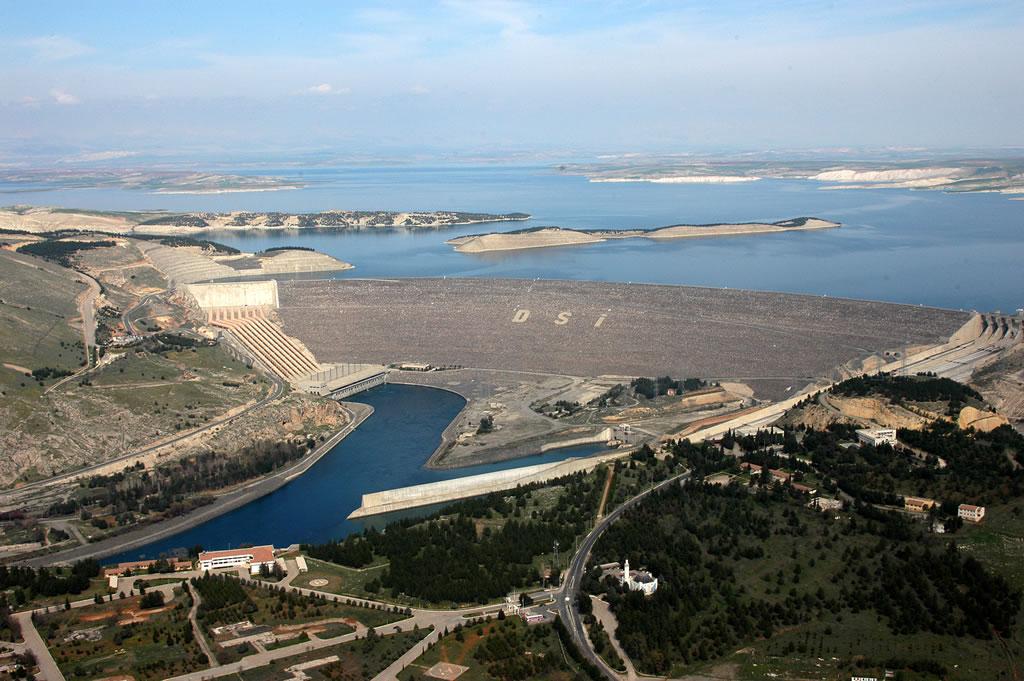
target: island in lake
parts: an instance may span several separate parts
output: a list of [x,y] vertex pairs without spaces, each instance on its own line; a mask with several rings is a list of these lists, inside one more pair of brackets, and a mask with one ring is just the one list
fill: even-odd
[[37,233],[44,233],[70,229],[123,234],[189,235],[207,232],[246,231],[320,230],[329,231],[354,231],[376,229],[437,229],[456,225],[527,220],[531,216],[524,213],[491,214],[453,211],[365,211],[335,210],[312,213],[262,212],[240,211],[231,212],[99,211],[17,205],[0,208],[0,229]]
[[794,231],[805,231],[837,228],[841,224],[813,217],[800,217],[771,223],[731,223],[692,225],[680,224],[651,229],[620,229],[580,230],[557,227],[543,227],[500,233],[492,233],[460,236],[445,242],[454,246],[456,251],[466,253],[478,253],[597,243],[612,239],[641,238],[659,240],[749,235]]

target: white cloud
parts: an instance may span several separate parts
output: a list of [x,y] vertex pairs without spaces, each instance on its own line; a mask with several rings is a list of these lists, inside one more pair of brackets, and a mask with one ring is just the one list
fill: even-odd
[[93,52],[93,48],[74,39],[58,35],[49,35],[19,41],[21,45],[32,50],[36,58],[48,61],[60,61],[84,55]]
[[63,90],[57,89],[52,89],[50,94],[56,103],[62,105],[74,105],[79,103],[80,99],[76,96]]
[[309,94],[316,95],[337,95],[348,94],[351,92],[349,88],[336,88],[328,83],[322,83],[320,84],[311,86],[305,91]]
[[495,24],[501,27],[502,32],[506,34],[524,33],[530,30],[531,24],[531,17],[537,11],[529,5],[508,0],[447,0],[444,4],[458,15],[465,18],[474,19],[486,24]]
[[427,95],[432,91],[427,86],[420,84],[416,84],[409,89],[409,93],[415,95]]

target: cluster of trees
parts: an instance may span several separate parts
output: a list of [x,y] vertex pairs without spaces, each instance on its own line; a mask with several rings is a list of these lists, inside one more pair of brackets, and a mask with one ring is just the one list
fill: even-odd
[[164,597],[162,592],[153,590],[144,594],[140,600],[140,609],[152,609],[162,607],[164,604]]
[[226,621],[231,619],[232,615],[222,615],[221,611],[228,609],[237,609],[239,616],[237,620],[245,619],[242,615],[256,611],[256,606],[249,598],[245,589],[238,580],[224,575],[212,575],[208,573],[201,577],[192,579],[191,584],[199,594],[201,603],[197,611],[197,617],[204,620],[211,618],[211,614],[217,613],[216,619]]
[[556,616],[552,626],[560,641],[562,649],[566,651],[572,659],[576,666],[580,668],[584,678],[592,679],[590,681],[602,681],[606,678],[601,670],[594,664],[589,659],[585,658],[576,646],[570,634],[561,620]]
[[[629,656],[643,672],[662,674],[676,665],[715,659],[758,638],[769,638],[781,629],[811,621],[840,621],[844,613],[873,612],[896,634],[925,631],[937,634],[989,638],[993,632],[1008,636],[1019,613],[1021,594],[973,558],[961,556],[954,546],[943,546],[925,534],[919,523],[866,504],[855,504],[855,514],[849,521],[835,522],[830,515],[811,511],[780,487],[753,492],[738,486],[719,487],[692,482],[685,487],[671,486],[638,504],[607,530],[594,550],[594,563],[627,559],[634,565],[646,565],[659,579],[659,590],[651,597],[623,590],[613,578],[602,581],[599,567],[586,574],[582,587],[592,592],[605,592],[619,623],[618,639]],[[762,579],[754,585],[738,576],[760,570]],[[840,546],[845,548],[839,561],[831,557]]]
[[100,564],[94,558],[77,562],[68,569],[35,568],[13,565],[0,565],[0,591],[14,590],[15,602],[20,605],[37,596],[51,597],[62,595],[77,595],[88,589],[91,580],[100,574]]
[[[885,618],[894,634],[911,634],[923,631],[944,635],[990,639],[994,632],[1003,637],[1009,637],[1020,608],[1021,594],[1009,586],[1005,579],[989,571],[973,557],[961,555],[953,542],[944,549],[915,541],[916,537],[911,533],[905,541],[894,541],[885,537],[872,552],[848,548],[845,553],[847,566],[840,580],[840,602],[854,612],[870,608]],[[900,518],[891,522],[906,522]]]
[[270,253],[279,251],[294,250],[302,251],[315,252],[315,248],[300,246],[279,246],[275,247],[269,247],[265,249],[256,255],[264,253]]
[[[899,452],[887,445],[876,447],[866,445],[840,447],[841,442],[855,439],[850,426],[832,425],[826,431],[807,430],[795,453],[811,460],[813,466],[806,466],[793,459],[786,460],[786,467],[797,469],[812,467],[823,476],[824,489],[834,489],[833,480],[841,491],[867,503],[901,505],[903,495],[934,497],[952,503],[990,503],[1020,497],[1024,492],[1024,437],[1007,425],[988,433],[961,430],[954,424],[938,421],[921,430],[899,429],[899,440],[911,446],[946,461],[946,468],[937,467],[933,458],[923,463],[909,454]],[[769,465],[778,465],[779,461],[769,457],[764,461]]]
[[668,376],[653,378],[642,377],[632,380],[631,385],[636,395],[652,399],[657,396],[666,395],[671,389],[681,393],[698,389],[708,384],[699,378],[688,378],[681,380],[676,380]]
[[435,520],[419,526],[397,525],[389,527],[387,532],[368,535],[376,552],[387,557],[391,561],[380,582],[395,594],[402,593],[434,602],[486,602],[511,590],[539,582],[540,576],[533,564],[534,557],[549,551],[556,540],[563,546],[571,546],[578,528],[544,523],[509,521],[499,530],[492,532],[487,527],[479,537],[474,519],[459,515],[451,519]]
[[302,551],[312,556],[333,563],[356,568],[361,568],[371,563],[373,559],[373,549],[370,542],[361,535],[350,535],[342,541],[334,540],[324,544],[316,545],[302,544]]
[[20,246],[17,250],[22,253],[39,257],[55,262],[65,267],[72,267],[72,257],[79,251],[115,246],[115,242],[110,240],[86,241],[80,241],[56,239],[47,239],[45,240],[31,243]]
[[553,418],[563,418],[574,414],[580,411],[582,407],[579,402],[570,402],[566,400],[557,400],[554,404],[546,402],[538,406],[533,406],[533,410],[544,415]]
[[497,623],[489,625],[489,632],[474,651],[474,658],[483,665],[490,676],[498,681],[524,681],[543,677],[546,673],[567,669],[560,655],[549,654],[543,655],[527,654],[552,634],[548,624],[524,629],[512,620],[503,620]]
[[111,506],[111,514],[118,516],[132,513],[159,514],[165,517],[174,517],[213,500],[201,492],[225,487],[267,474],[302,457],[316,445],[312,439],[297,441],[260,440],[259,441],[242,449],[234,456],[226,457],[210,451],[186,457],[150,470],[140,467],[130,467],[116,474],[92,476],[83,482],[79,497],[55,503],[48,511],[48,515],[66,515],[82,508]]
[[[598,504],[603,488],[579,473],[554,482],[566,486],[555,504],[540,511],[524,512],[532,487],[489,495],[456,503],[425,520],[409,519],[389,524],[382,533],[368,528],[362,535],[318,545],[304,545],[303,549],[312,557],[354,567],[363,567],[377,556],[385,557],[389,563],[377,585],[394,594],[403,594],[436,603],[482,602],[507,594],[510,590],[538,583],[542,579],[534,564],[535,557],[551,552],[555,540],[563,547],[572,547],[575,538],[585,532]],[[478,532],[477,519],[507,518],[497,529],[487,524]]]
[[978,392],[966,385],[947,378],[940,378],[927,374],[920,374],[916,376],[895,376],[888,374],[876,374],[851,378],[836,385],[832,389],[835,394],[843,396],[865,396],[871,394],[884,396],[898,403],[903,401],[926,402],[950,402],[949,408],[950,414],[958,414],[963,405],[970,399],[981,401],[982,397]]
[[592,400],[589,404],[602,408],[609,406],[620,406],[622,397],[626,394],[626,387],[622,384],[616,384],[602,395]]
[[71,375],[74,372],[64,369],[49,367],[40,367],[32,370],[31,374],[33,378],[40,382],[50,378],[59,378]]

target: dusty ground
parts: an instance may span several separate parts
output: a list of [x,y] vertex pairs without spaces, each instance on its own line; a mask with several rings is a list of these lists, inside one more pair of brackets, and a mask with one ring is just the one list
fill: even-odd
[[164,355],[131,352],[90,375],[91,385],[81,385],[76,379],[46,394],[34,381],[28,381],[25,388],[8,383],[9,397],[0,408],[0,448],[9,454],[0,459],[0,483],[9,485],[17,479],[30,480],[122,455],[165,436],[204,424],[228,410],[253,402],[270,389],[245,366],[215,348],[202,348],[195,352],[174,352]]
[[[561,400],[586,404],[619,383],[628,384],[632,377],[608,376],[590,378],[521,372],[474,369],[461,369],[435,372],[393,372],[390,381],[425,385],[452,390],[467,399],[466,406],[444,432],[442,443],[431,458],[429,465],[446,468],[511,459],[539,452],[583,438],[594,438],[609,427],[628,424],[635,430],[635,440],[640,441],[679,431],[687,424],[707,416],[729,412],[749,403],[749,387],[733,383],[737,393],[713,390],[696,397],[663,397],[643,402],[632,396],[625,398],[620,406],[603,408],[587,407],[569,417],[553,419],[534,410],[540,405]],[[478,434],[479,422],[486,414],[493,419],[494,431]]]
[[1004,415],[1019,429],[1024,427],[1024,345],[1018,345],[1015,349],[1003,355],[1000,359],[976,372],[971,383],[983,396],[987,402],[993,405],[1000,413]]
[[[47,366],[69,371],[77,370],[81,361],[81,333],[76,327],[75,296],[85,288],[80,273],[30,256],[0,250],[0,314],[3,318],[0,342],[0,451],[0,485],[33,480],[119,456],[198,427],[250,405],[270,391],[270,384],[217,346],[154,353],[151,348],[108,349],[100,367],[57,387],[53,378],[40,383],[23,375],[29,370]],[[101,283],[104,291],[96,302],[99,338],[126,333],[121,314],[135,306],[143,296],[163,289],[167,282],[147,260],[134,239],[115,239],[116,246],[79,252],[74,263]],[[254,411],[227,427],[219,427],[160,455],[188,453],[205,446],[230,453],[259,438],[277,438],[335,427],[342,417],[337,404],[298,397]],[[187,325],[185,310],[154,298],[132,316],[140,332]]]

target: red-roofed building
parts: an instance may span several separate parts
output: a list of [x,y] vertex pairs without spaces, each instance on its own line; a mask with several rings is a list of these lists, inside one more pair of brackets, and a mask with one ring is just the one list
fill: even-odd
[[275,563],[274,547],[269,545],[228,550],[210,551],[201,552],[198,558],[201,570],[207,570],[236,567],[248,565],[251,574],[258,574],[261,567],[265,565],[271,569]]
[[[104,576],[109,577],[113,575],[120,576],[127,574],[125,573],[139,574],[146,571],[152,566],[158,562],[157,560],[142,560],[144,561],[123,562],[113,566],[108,566],[104,568]],[[192,569],[192,563],[185,560],[171,559],[166,562],[175,571],[186,571]]]
[[963,519],[972,522],[979,522],[984,518],[986,507],[967,504],[960,504],[958,508],[958,516]]

